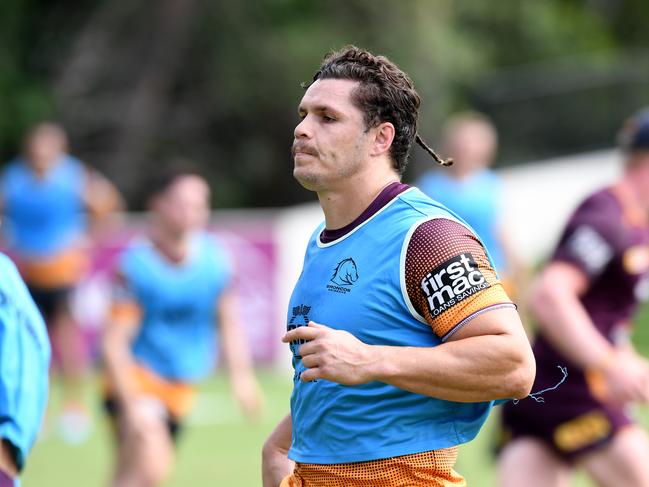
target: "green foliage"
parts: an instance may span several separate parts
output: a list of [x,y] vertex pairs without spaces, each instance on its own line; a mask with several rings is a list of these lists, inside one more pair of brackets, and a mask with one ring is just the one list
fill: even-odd
[[[434,144],[439,126],[450,111],[476,107],[493,116],[502,135],[501,161],[510,162],[610,145],[620,119],[638,105],[647,104],[647,70],[637,59],[646,59],[646,52],[633,50],[648,45],[649,33],[644,24],[649,8],[642,0],[611,2],[569,0],[484,2],[479,0],[410,0],[402,2],[367,0],[332,0],[325,2],[297,0],[182,2],[143,0],[112,2],[105,0],[2,0],[0,10],[0,156],[5,160],[16,152],[26,127],[43,117],[56,117],[70,130],[75,154],[108,173],[126,193],[130,202],[141,207],[141,190],[149,174],[170,158],[182,156],[203,164],[216,189],[214,203],[220,206],[278,206],[312,198],[292,181],[289,148],[296,119],[295,108],[303,91],[299,83],[310,79],[324,53],[352,43],[389,56],[411,75],[422,96],[420,133]],[[414,149],[415,169],[429,166],[428,158]]]

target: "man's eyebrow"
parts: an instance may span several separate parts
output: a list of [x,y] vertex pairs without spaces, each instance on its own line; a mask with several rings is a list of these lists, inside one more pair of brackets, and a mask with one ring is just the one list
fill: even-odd
[[[317,113],[329,112],[332,113],[337,114],[340,112],[331,106],[325,105],[316,105],[311,107],[310,106],[310,111]],[[304,113],[308,111],[307,109],[304,105],[300,105],[298,108],[298,113]]]

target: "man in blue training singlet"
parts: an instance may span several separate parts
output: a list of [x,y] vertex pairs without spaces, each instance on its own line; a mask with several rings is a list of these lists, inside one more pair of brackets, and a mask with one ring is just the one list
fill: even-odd
[[51,123],[39,123],[31,129],[25,139],[23,154],[8,163],[0,176],[0,208],[5,217],[1,236],[28,287],[46,322],[54,351],[54,364],[62,379],[64,405],[58,423],[64,440],[75,443],[85,440],[89,433],[90,418],[83,405],[83,379],[86,372],[87,358],[83,336],[72,315],[70,299],[73,291],[84,276],[89,264],[89,214],[94,220],[101,219],[119,207],[121,199],[113,185],[104,177],[67,153],[67,135],[61,126]]
[[460,216],[477,234],[488,251],[498,271],[503,285],[510,296],[520,295],[521,287],[525,285],[524,268],[510,248],[503,222],[502,182],[498,174],[490,168],[495,158],[498,138],[495,126],[485,115],[477,112],[460,112],[452,116],[442,127],[442,141],[444,149],[453,156],[453,165],[449,168],[434,168],[428,171],[415,183],[425,194],[438,201]]
[[460,218],[416,189],[400,182],[413,140],[444,164],[416,133],[420,99],[410,79],[389,60],[354,47],[327,55],[297,108],[301,120],[293,133],[294,176],[303,186],[317,193],[326,220],[313,234],[307,248],[303,268],[289,303],[285,341],[291,348],[295,372],[290,414],[281,421],[263,447],[263,481],[265,487],[355,486],[359,487],[418,486],[459,486],[467,484],[453,468],[458,446],[476,436],[496,399],[525,397],[534,378],[534,358],[515,307],[504,291],[483,244]]
[[149,487],[161,484],[168,475],[173,463],[173,441],[192,404],[195,383],[210,373],[216,365],[219,343],[224,353],[234,393],[244,412],[254,418],[260,414],[261,396],[253,373],[248,346],[239,329],[233,287],[233,270],[225,248],[203,229],[209,217],[209,187],[201,176],[188,168],[165,171],[152,185],[149,201],[150,209],[146,235],[135,238],[121,255],[117,267],[111,320],[106,329],[103,344],[106,373],[104,388],[106,410],[114,420],[117,443],[117,460],[111,485],[115,487]]
[[26,457],[34,442],[39,431],[47,403],[48,389],[48,371],[50,359],[50,347],[44,322],[25,285],[19,275],[15,266],[4,254],[0,254],[0,487],[12,487],[18,484],[17,476],[24,466]]

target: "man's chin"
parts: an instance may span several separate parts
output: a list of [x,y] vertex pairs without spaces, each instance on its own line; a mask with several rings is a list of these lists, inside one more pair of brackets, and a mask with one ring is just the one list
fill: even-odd
[[305,170],[302,168],[296,167],[293,172],[293,176],[299,183],[302,186],[306,189],[312,191],[317,191],[318,187],[318,177],[314,174]]

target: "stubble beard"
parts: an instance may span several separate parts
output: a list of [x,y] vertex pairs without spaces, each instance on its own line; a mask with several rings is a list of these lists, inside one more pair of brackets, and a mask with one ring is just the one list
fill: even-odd
[[295,167],[293,173],[294,178],[298,181],[298,183],[306,189],[312,191],[317,191],[318,184],[321,178],[313,171],[309,171],[304,168],[299,167]]
[[323,191],[329,189],[338,182],[347,180],[359,173],[362,168],[362,157],[360,144],[355,147],[354,153],[349,155],[347,164],[338,167],[331,178],[326,175],[315,170],[310,170],[300,171],[301,168],[295,167],[293,174],[296,180],[306,189],[312,191]]

